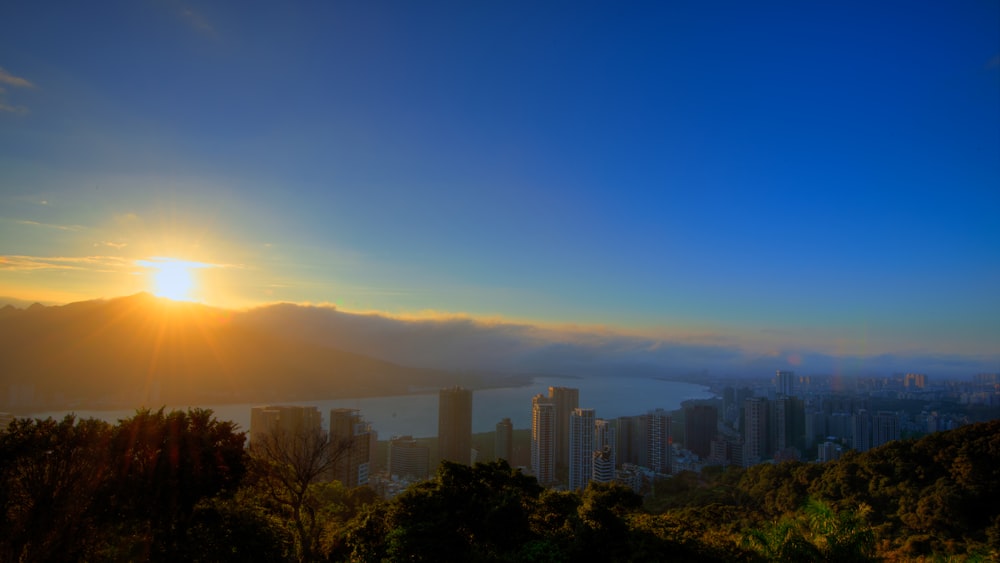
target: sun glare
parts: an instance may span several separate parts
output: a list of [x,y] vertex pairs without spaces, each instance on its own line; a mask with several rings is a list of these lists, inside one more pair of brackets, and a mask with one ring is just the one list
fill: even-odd
[[157,296],[174,300],[189,301],[194,300],[193,294],[196,289],[196,280],[194,272],[198,269],[212,267],[208,264],[180,260],[169,258],[154,258],[149,260],[138,261],[139,265],[154,270],[150,275],[150,291]]

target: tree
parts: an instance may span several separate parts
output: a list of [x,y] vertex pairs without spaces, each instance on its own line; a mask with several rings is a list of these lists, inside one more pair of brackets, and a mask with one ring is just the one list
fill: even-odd
[[269,509],[283,518],[290,526],[295,542],[295,554],[298,561],[312,561],[321,554],[323,536],[330,519],[326,509],[329,499],[324,499],[325,485],[337,462],[348,453],[353,444],[351,440],[331,441],[321,429],[303,429],[294,433],[278,428],[255,437],[250,449],[250,485],[262,498]]
[[109,476],[106,454],[110,431],[106,423],[92,419],[79,420],[68,414],[62,421],[18,419],[11,423],[6,432],[0,432],[0,561],[76,560],[93,551],[100,542],[95,515],[99,506],[98,492]]
[[218,496],[229,496],[236,491],[246,472],[246,458],[243,433],[236,432],[235,423],[215,420],[210,409],[173,410],[165,415],[163,409],[155,412],[143,408],[130,418],[123,420],[115,427],[109,447],[111,459],[111,476],[105,488],[108,524],[123,526],[119,533],[135,538],[134,542],[120,541],[117,546],[119,553],[115,556],[156,560],[174,560],[184,544],[185,532],[195,507],[201,500]]

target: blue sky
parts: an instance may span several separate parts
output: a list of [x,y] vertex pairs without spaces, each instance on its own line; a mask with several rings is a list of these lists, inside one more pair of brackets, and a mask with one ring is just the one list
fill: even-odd
[[721,338],[750,347],[799,347],[851,354],[918,352],[1000,358],[1000,15],[997,2],[691,3],[383,2],[267,3],[142,1],[61,4],[17,2],[4,6],[0,29],[0,295],[58,302],[123,294],[148,288],[144,259],[170,257],[220,266],[199,270],[201,300],[229,307],[277,301],[336,303],[342,309],[408,314],[431,311],[556,324],[597,325],[673,338]]

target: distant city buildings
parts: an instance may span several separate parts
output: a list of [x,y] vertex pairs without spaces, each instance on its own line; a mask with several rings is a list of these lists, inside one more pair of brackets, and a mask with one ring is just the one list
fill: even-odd
[[461,387],[454,387],[441,390],[439,394],[439,410],[438,443],[440,459],[468,465],[471,461],[472,453],[472,391]]
[[778,370],[776,374],[777,394],[792,397],[795,393],[794,385],[795,383],[795,374],[791,371]]

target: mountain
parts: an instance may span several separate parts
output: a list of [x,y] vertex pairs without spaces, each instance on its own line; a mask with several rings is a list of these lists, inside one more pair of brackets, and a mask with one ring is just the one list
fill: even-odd
[[0,403],[9,406],[99,406],[149,404],[202,404],[206,402],[296,400],[399,394],[414,386],[434,386],[454,383],[454,378],[446,372],[406,367],[310,341],[283,336],[282,332],[235,321],[241,314],[193,303],[176,302],[143,293],[123,298],[79,302],[61,306],[32,306],[26,309],[0,309]]

